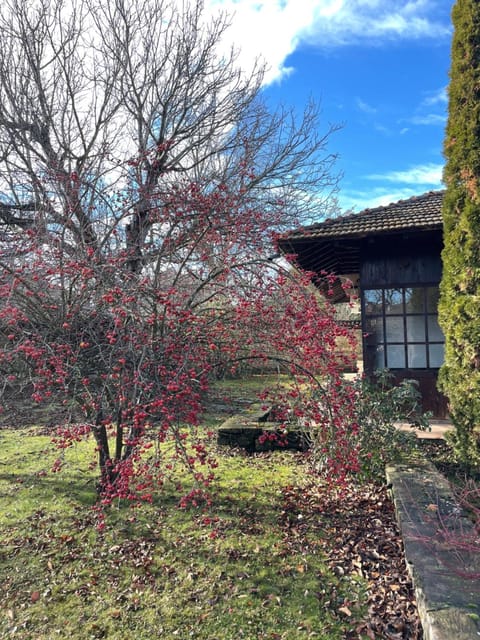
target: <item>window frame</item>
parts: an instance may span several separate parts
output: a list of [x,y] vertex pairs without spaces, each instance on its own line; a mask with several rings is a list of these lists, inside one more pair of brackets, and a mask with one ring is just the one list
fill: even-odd
[[[370,286],[362,290],[362,326],[364,338],[364,351],[367,361],[375,364],[375,368],[386,368],[394,370],[438,370],[443,362],[445,340],[438,323],[438,304],[439,288],[438,283],[430,283],[410,285],[405,284],[397,285],[393,283],[389,285]],[[419,308],[410,307],[415,292]],[[434,353],[441,346],[441,358],[436,357]],[[414,360],[420,356],[420,366],[416,365]],[[369,301],[369,292],[375,293]],[[433,299],[431,293],[432,289],[436,290]],[[399,333],[395,337],[395,324]],[[415,338],[415,332],[423,338]],[[369,310],[370,302],[373,306],[373,310]],[[396,352],[397,360],[393,360]],[[422,295],[418,296],[420,290]]]

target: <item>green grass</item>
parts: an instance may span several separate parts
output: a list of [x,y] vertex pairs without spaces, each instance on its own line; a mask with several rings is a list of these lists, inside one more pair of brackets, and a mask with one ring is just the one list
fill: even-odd
[[215,382],[214,387],[217,393],[224,393],[234,397],[247,397],[254,398],[255,394],[262,391],[266,388],[287,387],[292,381],[290,377],[284,374],[277,374],[273,373],[266,375],[252,375],[248,377],[239,379],[235,378],[226,378]]
[[[0,496],[3,504],[0,519],[0,588],[2,595],[0,637],[29,640],[110,638],[114,640],[187,639],[209,640],[260,639],[293,640],[306,638],[339,639],[347,637],[348,629],[355,626],[355,617],[363,617],[364,585],[347,577],[337,578],[324,565],[319,541],[286,529],[281,487],[301,481],[303,470],[299,457],[286,452],[250,457],[228,451],[219,454],[218,478],[213,488],[213,503],[209,511],[178,509],[178,496],[166,489],[152,504],[133,509],[120,504],[107,513],[107,527],[102,533],[95,529],[92,508],[95,498],[95,475],[85,470],[93,446],[83,442],[67,452],[66,468],[55,475],[48,471],[56,455],[50,448],[48,438],[36,435],[34,430],[1,430],[0,435]],[[346,598],[353,613],[348,619],[339,611]]]

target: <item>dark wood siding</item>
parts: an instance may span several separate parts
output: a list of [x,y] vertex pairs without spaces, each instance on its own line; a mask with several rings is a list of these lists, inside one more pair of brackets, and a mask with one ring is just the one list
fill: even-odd
[[360,284],[362,288],[387,287],[398,285],[409,285],[438,284],[441,279],[442,268],[441,257],[441,235],[437,233],[431,233],[412,238],[400,236],[382,238],[368,239],[363,242],[361,249]]
[[[360,289],[381,288],[388,288],[429,285],[438,285],[441,279],[442,271],[441,253],[442,247],[441,233],[435,232],[407,236],[376,237],[363,240],[361,248],[360,275]],[[394,371],[397,383],[404,379],[413,379],[418,381],[423,400],[423,409],[432,412],[435,417],[444,418],[447,414],[447,400],[437,389],[438,370],[432,369],[426,370],[404,369]],[[367,374],[372,372],[373,367],[371,354],[365,341],[364,350],[365,370]]]

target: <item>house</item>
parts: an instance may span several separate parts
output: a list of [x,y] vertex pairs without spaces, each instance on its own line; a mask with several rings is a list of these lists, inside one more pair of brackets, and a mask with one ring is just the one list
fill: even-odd
[[441,255],[443,241],[441,209],[444,191],[433,191],[406,200],[333,219],[292,231],[281,237],[279,247],[283,254],[292,255],[297,265],[303,269],[319,274],[327,272],[338,276],[337,285],[333,289],[333,302],[340,303],[348,301],[348,292],[341,285],[342,280],[350,279],[359,294],[363,343],[363,366],[367,375],[377,369],[389,368],[398,382],[404,378],[417,379],[422,394],[424,409],[432,411],[435,417],[444,418],[447,411],[447,400],[437,389],[438,370],[444,359],[444,336],[438,324],[437,309],[442,268]]

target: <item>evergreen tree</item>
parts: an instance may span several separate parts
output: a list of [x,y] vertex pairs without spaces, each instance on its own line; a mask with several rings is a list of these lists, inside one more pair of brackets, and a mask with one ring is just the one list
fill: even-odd
[[443,207],[444,230],[443,273],[439,311],[439,320],[445,334],[446,343],[445,362],[439,377],[440,387],[449,399],[451,416],[456,429],[454,440],[457,453],[463,461],[470,462],[478,456],[477,431],[480,424],[480,5],[477,0],[457,0],[452,12],[454,31],[451,56],[448,121],[444,146],[446,161],[444,176],[446,191]]

